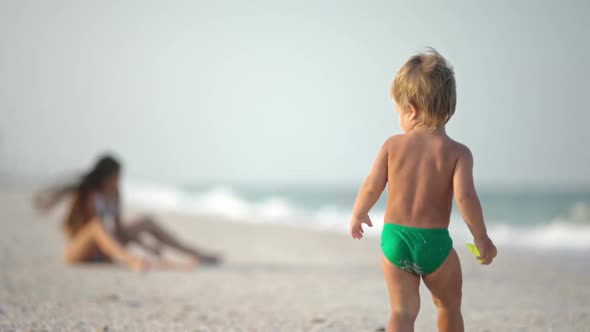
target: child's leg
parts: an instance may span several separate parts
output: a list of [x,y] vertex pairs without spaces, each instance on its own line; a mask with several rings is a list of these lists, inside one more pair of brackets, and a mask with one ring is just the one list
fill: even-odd
[[392,311],[387,331],[390,332],[410,332],[414,330],[414,323],[418,313],[420,305],[419,289],[420,277],[414,274],[402,270],[395,266],[384,256],[382,260],[382,265],[389,294],[391,310]]
[[460,332],[464,331],[463,321],[461,312],[462,282],[462,275],[460,263],[457,253],[453,249],[442,265],[435,271],[423,277],[424,282],[427,287],[431,291],[434,302],[438,309],[438,327],[440,332]]

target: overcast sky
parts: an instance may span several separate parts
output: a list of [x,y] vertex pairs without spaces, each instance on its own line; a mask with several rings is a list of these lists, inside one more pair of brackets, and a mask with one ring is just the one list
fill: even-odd
[[123,158],[131,178],[170,183],[231,182],[262,183],[357,183],[364,178],[383,140],[401,130],[387,91],[397,70],[411,54],[428,46],[435,47],[454,65],[458,88],[457,112],[447,128],[449,135],[471,147],[475,157],[477,182],[491,184],[590,184],[590,109],[588,105],[590,70],[590,7],[587,1],[288,1],[0,1],[0,168],[1,172],[48,176],[87,167],[100,151],[113,151]]

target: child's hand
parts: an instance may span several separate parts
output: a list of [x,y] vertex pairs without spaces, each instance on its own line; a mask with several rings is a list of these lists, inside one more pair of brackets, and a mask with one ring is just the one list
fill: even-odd
[[485,236],[486,237],[478,238],[474,239],[476,247],[477,247],[481,255],[477,259],[481,260],[481,264],[489,265],[496,256],[497,254],[497,249],[489,237]]
[[373,226],[370,218],[368,214],[361,216],[354,216],[352,217],[350,229],[351,235],[354,239],[361,239],[363,236],[364,229],[363,231],[362,225],[363,223],[368,225],[369,227]]

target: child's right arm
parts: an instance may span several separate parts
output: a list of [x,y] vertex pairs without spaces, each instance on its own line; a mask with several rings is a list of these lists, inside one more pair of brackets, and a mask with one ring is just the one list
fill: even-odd
[[456,164],[453,179],[453,185],[454,195],[460,211],[470,231],[474,237],[475,244],[481,253],[479,258],[482,264],[490,264],[497,254],[497,250],[487,233],[486,227],[484,222],[482,210],[479,199],[474,186],[473,175],[473,158],[469,149],[465,147]]
[[350,227],[351,236],[355,239],[362,239],[364,230],[363,232],[362,223],[366,224],[370,227],[372,227],[372,223],[368,214],[369,210],[374,206],[382,193],[387,183],[387,169],[388,155],[386,145],[389,139],[382,147],[374,163],[371,171],[361,188],[357,196],[353,210],[353,214]]

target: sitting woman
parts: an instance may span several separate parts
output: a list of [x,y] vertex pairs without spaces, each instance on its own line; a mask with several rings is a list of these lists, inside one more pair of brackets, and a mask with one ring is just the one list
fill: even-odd
[[[119,190],[119,182],[121,171],[121,164],[111,156],[106,156],[99,159],[93,169],[81,178],[79,182],[72,185],[64,186],[43,191],[36,196],[35,201],[37,207],[42,210],[48,211],[67,196],[71,197],[68,212],[64,222],[64,230],[68,238],[68,242],[65,251],[65,260],[69,263],[107,261],[124,263],[132,269],[140,271],[156,267],[169,267],[194,266],[199,262],[215,264],[220,260],[216,255],[206,254],[199,250],[180,241],[158,225],[153,219],[146,217],[141,218],[128,225],[121,223],[121,208]],[[192,259],[189,265],[174,264],[162,259],[150,261],[133,255],[124,247],[131,242],[135,243],[159,257],[163,246],[168,246],[188,255]],[[156,244],[148,244],[142,237],[145,233],[155,239]]]

